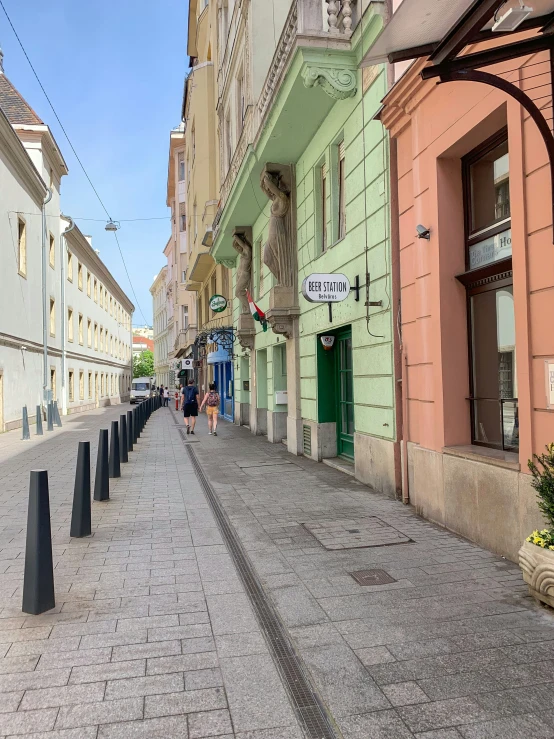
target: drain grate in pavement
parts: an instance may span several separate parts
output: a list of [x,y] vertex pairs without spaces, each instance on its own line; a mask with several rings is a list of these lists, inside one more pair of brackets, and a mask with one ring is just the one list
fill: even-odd
[[353,519],[322,520],[303,523],[304,528],[327,550],[337,550],[387,546],[413,542],[413,540],[385,522],[374,516],[367,516]]
[[370,570],[362,570],[349,573],[354,580],[361,586],[368,586],[383,585],[398,582],[388,574],[388,573],[381,569],[372,569]]
[[235,530],[229,521],[192,448],[187,445],[187,451],[198,479],[203,489],[242,582],[249,597],[256,616],[270,649],[271,654],[307,739],[340,739],[340,735],[335,730],[311,680],[302,660],[295,650],[289,638],[285,627],[263,588]]

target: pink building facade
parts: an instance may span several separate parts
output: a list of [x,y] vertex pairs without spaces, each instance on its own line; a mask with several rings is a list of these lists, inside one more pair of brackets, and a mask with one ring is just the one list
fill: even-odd
[[[525,536],[542,523],[526,462],[554,439],[554,261],[551,172],[547,149],[536,124],[518,101],[499,89],[472,81],[423,80],[420,74],[429,61],[425,57],[415,61],[387,94],[380,117],[391,137],[393,198],[392,217],[396,230],[397,279],[401,318],[404,496],[425,517],[514,560]],[[552,129],[552,88],[550,51],[541,51],[490,66],[485,71],[516,84],[535,101]],[[470,47],[471,53],[495,47],[498,39]]]

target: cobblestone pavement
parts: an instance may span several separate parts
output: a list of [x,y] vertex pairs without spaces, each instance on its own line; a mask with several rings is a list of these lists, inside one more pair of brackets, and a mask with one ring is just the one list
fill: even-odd
[[[90,439],[94,460],[98,430],[129,407],[119,406],[70,419],[62,429],[30,442],[20,442],[18,431],[0,436],[0,737],[28,736],[37,739],[201,738],[240,739],[302,739],[303,735],[267,643],[179,432],[180,418],[170,409],[159,409],[151,418],[120,479],[111,481],[110,502],[93,504],[93,536],[79,541],[68,536],[78,439]],[[186,437],[286,627],[336,728],[338,739],[457,739],[554,737],[554,616],[528,599],[517,566],[416,517],[411,509],[377,494],[338,471],[288,454],[284,448],[223,422],[216,438],[207,435],[204,416],[194,437]],[[41,617],[20,612],[29,469],[49,469],[57,607]],[[360,587],[349,572],[380,569],[396,582]]]

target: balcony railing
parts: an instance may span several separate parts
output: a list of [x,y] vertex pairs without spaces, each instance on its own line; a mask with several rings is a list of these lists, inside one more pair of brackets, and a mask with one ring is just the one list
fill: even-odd
[[190,326],[185,329],[181,329],[177,335],[174,344],[174,350],[177,356],[178,356],[194,343],[197,335],[197,330],[196,326]]

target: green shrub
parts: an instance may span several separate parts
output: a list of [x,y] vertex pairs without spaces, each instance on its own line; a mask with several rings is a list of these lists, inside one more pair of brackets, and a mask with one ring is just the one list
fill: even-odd
[[529,460],[528,465],[533,477],[532,486],[537,492],[537,496],[539,499],[538,506],[553,530],[554,528],[554,442],[546,446],[546,453],[539,455],[534,455],[534,460]]

